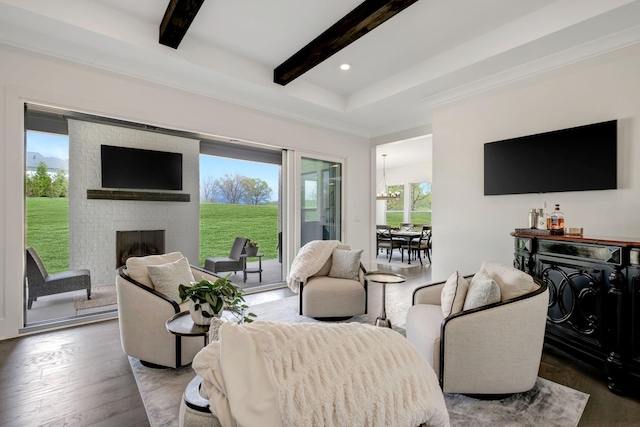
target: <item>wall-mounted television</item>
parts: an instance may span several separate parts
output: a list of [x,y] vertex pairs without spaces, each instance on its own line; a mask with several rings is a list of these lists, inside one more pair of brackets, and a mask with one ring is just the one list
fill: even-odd
[[484,144],[484,195],[492,195],[597,190],[617,189],[617,120],[605,122],[493,142]]
[[165,152],[107,145],[101,145],[101,160],[102,188],[137,189],[170,190],[182,190],[182,153]]

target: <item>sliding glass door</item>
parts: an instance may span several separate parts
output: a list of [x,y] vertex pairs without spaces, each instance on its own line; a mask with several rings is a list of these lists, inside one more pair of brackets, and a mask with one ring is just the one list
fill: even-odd
[[300,246],[312,240],[342,240],[342,161],[335,159],[322,159],[304,156],[300,156],[299,168],[300,174]]

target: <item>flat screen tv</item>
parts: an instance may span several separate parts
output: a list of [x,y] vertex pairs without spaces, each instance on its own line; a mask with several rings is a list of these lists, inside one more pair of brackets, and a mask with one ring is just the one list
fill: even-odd
[[182,190],[182,154],[178,153],[148,150],[114,146],[101,145],[101,162],[102,188],[137,189],[170,190]]
[[484,195],[492,195],[597,190],[617,189],[617,120],[604,122],[494,142],[484,144]]

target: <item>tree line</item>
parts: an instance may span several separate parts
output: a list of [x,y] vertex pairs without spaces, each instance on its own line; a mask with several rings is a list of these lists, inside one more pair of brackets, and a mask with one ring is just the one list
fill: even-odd
[[235,204],[246,204],[257,205],[263,203],[268,203],[271,199],[272,190],[265,181],[258,178],[251,178],[235,173],[234,175],[226,174],[222,177],[215,179],[210,176],[202,179],[200,190],[201,194],[201,201],[213,203],[213,202]]
[[46,163],[40,162],[37,167],[35,174],[27,174],[26,179],[26,193],[27,197],[48,197],[52,198],[57,197],[68,197],[68,178],[63,170],[58,169],[53,177],[49,173]]

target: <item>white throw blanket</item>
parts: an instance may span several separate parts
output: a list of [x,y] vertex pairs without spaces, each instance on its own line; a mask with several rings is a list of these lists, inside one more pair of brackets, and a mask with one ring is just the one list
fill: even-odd
[[304,284],[309,277],[316,273],[321,269],[332,254],[334,249],[341,243],[336,240],[315,240],[309,242],[300,248],[298,253],[292,263],[287,283],[289,287],[293,292],[298,293],[300,281]]
[[343,426],[391,427],[396,426],[416,427],[420,425],[437,426],[450,426],[443,395],[434,372],[426,361],[403,336],[389,329],[354,323],[324,324],[286,324],[259,321],[251,324],[239,325],[229,322],[220,327],[220,341],[209,344],[194,359],[193,368],[203,379],[203,388],[208,394],[212,410],[216,413],[223,427],[250,426],[290,427]]

